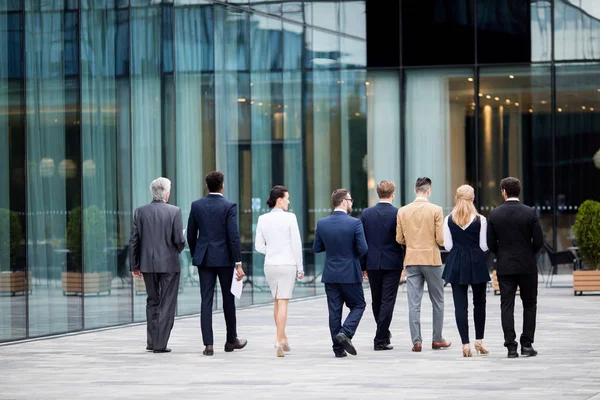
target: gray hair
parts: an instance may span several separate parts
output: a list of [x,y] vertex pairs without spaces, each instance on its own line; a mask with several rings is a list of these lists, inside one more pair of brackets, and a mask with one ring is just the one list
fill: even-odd
[[154,200],[165,200],[166,196],[171,190],[171,182],[168,178],[160,177],[151,182],[150,189]]

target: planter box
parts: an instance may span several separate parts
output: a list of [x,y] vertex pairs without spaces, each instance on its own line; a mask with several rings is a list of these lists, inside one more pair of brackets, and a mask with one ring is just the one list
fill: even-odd
[[99,295],[103,293],[110,295],[112,283],[112,272],[88,273],[83,273],[83,286],[82,283],[82,274],[77,272],[63,272],[61,276],[61,281],[63,293],[65,295],[76,295],[95,294]]
[[[499,285],[496,273],[496,270],[493,270],[492,275],[492,283],[494,294],[495,295],[500,295],[500,292]],[[519,287],[517,287],[517,291],[519,291]]]
[[31,273],[27,273],[23,271],[18,272],[8,272],[0,273],[0,295],[4,295],[7,294],[13,296],[20,295],[24,295],[29,289],[31,285]]
[[573,285],[574,295],[583,295],[583,292],[600,292],[600,271],[575,270],[573,273]]

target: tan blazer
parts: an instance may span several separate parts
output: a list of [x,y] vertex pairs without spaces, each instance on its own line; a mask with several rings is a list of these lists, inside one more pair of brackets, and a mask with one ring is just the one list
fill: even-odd
[[396,241],[400,244],[406,245],[406,254],[404,260],[404,266],[426,265],[435,266],[442,266],[440,251],[438,245],[443,247],[443,213],[442,208],[431,203],[426,198],[418,198],[411,203],[399,209],[397,214]]

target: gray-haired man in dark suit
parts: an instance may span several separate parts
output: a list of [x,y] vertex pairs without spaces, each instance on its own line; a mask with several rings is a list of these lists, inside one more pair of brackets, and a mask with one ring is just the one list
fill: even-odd
[[162,177],[153,181],[150,187],[153,198],[152,202],[135,210],[130,241],[130,253],[132,275],[136,278],[143,278],[148,296],[146,305],[147,327],[147,349],[157,353],[163,353],[172,351],[166,347],[174,321],[181,270],[180,266],[179,255],[184,248],[186,243],[183,232],[181,211],[179,207],[167,204],[171,188],[171,181]]

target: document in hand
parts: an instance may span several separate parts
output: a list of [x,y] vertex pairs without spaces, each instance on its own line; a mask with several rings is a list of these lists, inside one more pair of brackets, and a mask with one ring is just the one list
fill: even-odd
[[232,280],[231,288],[230,290],[233,295],[238,299],[240,299],[242,294],[243,284],[243,280],[237,280],[237,275],[234,267],[234,272]]

